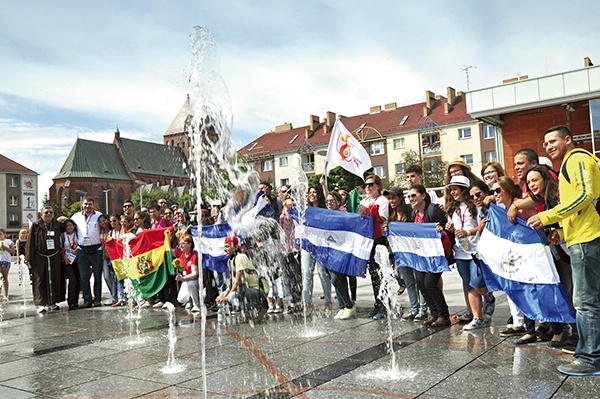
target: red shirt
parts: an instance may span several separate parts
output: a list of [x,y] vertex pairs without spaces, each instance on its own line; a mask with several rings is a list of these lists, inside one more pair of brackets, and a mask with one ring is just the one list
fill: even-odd
[[175,254],[179,259],[182,266],[184,270],[184,275],[192,274],[192,265],[199,265],[198,260],[198,253],[194,250],[190,255],[186,255],[181,249],[177,248],[176,247]]

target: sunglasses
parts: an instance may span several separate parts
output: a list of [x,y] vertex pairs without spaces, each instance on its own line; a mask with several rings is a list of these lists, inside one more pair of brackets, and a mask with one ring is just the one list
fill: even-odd
[[367,187],[371,187],[377,184],[373,182],[368,182],[370,183],[366,183],[365,186]]
[[412,193],[414,194],[408,194],[407,196],[412,199],[412,198],[416,198],[417,196],[417,194]]
[[122,208],[131,208],[134,206],[127,204],[122,206],[124,207]]
[[470,198],[473,199],[480,198],[483,193],[482,192],[478,192],[473,195],[470,195]]
[[324,202],[331,204],[335,203],[335,200],[333,199],[326,199],[326,201]]
[[51,211],[47,211],[43,212],[43,214],[53,214],[53,212]]
[[492,189],[490,191],[491,194],[499,194],[503,191],[502,190],[499,186],[498,188]]

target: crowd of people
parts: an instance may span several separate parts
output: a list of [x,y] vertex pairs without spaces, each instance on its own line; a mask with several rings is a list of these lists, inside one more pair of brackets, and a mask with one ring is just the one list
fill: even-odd
[[[520,149],[514,155],[514,168],[518,181],[513,181],[498,162],[485,162],[479,176],[462,160],[451,161],[446,170],[444,195],[440,197],[422,185],[423,171],[419,165],[406,168],[407,188],[393,187],[385,189],[378,175],[366,175],[363,186],[329,191],[325,179],[308,189],[305,201],[299,201],[288,186],[283,186],[274,194],[268,181],[260,183],[257,194],[237,190],[228,204],[202,208],[191,219],[177,203],[169,206],[163,198],[157,204],[136,211],[131,200],[124,201],[122,214],[104,215],[94,210],[94,198],[88,197],[82,201],[82,211],[67,219],[55,220],[52,208],[44,208],[38,221],[14,244],[6,240],[0,228],[0,271],[5,275],[5,254],[22,253],[30,267],[35,304],[40,313],[59,309],[58,304],[66,299],[69,310],[102,306],[102,277],[110,291],[110,306],[123,306],[128,300],[123,281],[117,278],[104,247],[105,242],[150,229],[170,228],[173,255],[184,272],[172,275],[159,294],[149,298],[136,298],[137,306],[160,308],[170,302],[199,313],[202,299],[209,310],[216,311],[224,306],[243,313],[257,323],[267,314],[285,312],[284,299],[289,298],[287,312],[309,316],[319,309],[313,299],[313,281],[316,269],[323,293],[321,314],[343,320],[356,317],[356,277],[328,269],[310,252],[296,245],[293,213],[299,202],[337,212],[354,212],[374,219],[374,239],[367,265],[373,291],[373,306],[367,314],[376,320],[388,317],[380,292],[381,274],[375,255],[375,246],[386,245],[389,223],[434,223],[453,249],[446,256],[451,264],[455,264],[463,283],[466,310],[459,318],[465,331],[486,328],[494,313],[496,297],[487,288],[477,250],[480,235],[486,227],[489,203],[506,208],[509,219],[522,218],[533,228],[543,228],[549,242],[561,283],[577,316],[577,323],[569,325],[528,319],[509,298],[511,316],[500,336],[517,338],[515,345],[525,345],[539,341],[548,341],[548,345],[575,354],[575,362],[558,369],[565,374],[586,375],[600,372],[600,250],[600,217],[592,201],[600,196],[600,175],[595,156],[575,148],[571,132],[564,125],[547,129],[544,144],[552,161],[529,149]],[[227,272],[216,272],[201,267],[190,229],[191,225],[204,226],[224,222],[241,209],[244,202],[257,202],[260,197],[267,205],[260,212],[268,222],[257,233],[241,242],[235,235],[224,238],[223,249],[229,260]],[[401,318],[405,321],[419,322],[430,329],[451,325],[450,312],[444,294],[442,273],[417,272],[413,265],[397,264],[398,294],[407,293],[410,306]],[[554,170],[552,160],[562,164],[561,174]],[[4,297],[8,299],[8,285],[5,277]],[[184,284],[189,296],[179,295]],[[337,299],[337,310],[333,309],[332,299]]]

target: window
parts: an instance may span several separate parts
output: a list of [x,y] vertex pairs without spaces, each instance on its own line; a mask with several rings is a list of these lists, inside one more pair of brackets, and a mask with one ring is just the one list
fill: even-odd
[[267,159],[269,160],[264,160],[262,163],[262,171],[264,172],[273,170],[273,160],[271,159]]
[[495,138],[495,126],[487,124],[486,124],[484,125],[483,126],[483,139],[491,139]]
[[461,155],[462,160],[467,164],[472,165],[473,163],[473,155],[471,154],[464,154],[466,155]]
[[403,138],[393,139],[393,147],[395,150],[404,148],[405,144],[404,145],[405,139]]
[[381,178],[386,178],[386,170],[385,166],[374,166],[373,169],[374,174],[378,175]]
[[383,155],[385,152],[385,145],[384,147],[385,142],[381,141],[373,143],[370,144],[370,155],[372,156],[379,155]]
[[409,116],[410,115],[405,115],[402,119],[399,124],[399,126],[403,126],[406,122]]
[[396,164],[395,165],[395,172],[396,174],[403,173],[404,171],[404,163],[398,163]]
[[462,128],[458,130],[458,135],[459,139],[466,139],[471,138],[471,128]]
[[11,177],[10,180],[10,187],[18,187],[18,177]]
[[285,186],[289,186],[289,178],[283,178],[285,179],[280,179],[280,185],[279,185],[280,187]]
[[314,153],[307,153],[301,155],[302,164],[302,168],[304,172],[310,171],[314,171],[315,167]]
[[19,220],[19,218],[17,214],[10,214],[9,217],[9,221],[12,222],[18,222]]
[[432,134],[426,134],[422,136],[422,151],[423,155],[426,155],[441,152],[440,137],[439,133],[434,133]]
[[18,206],[18,197],[16,196],[10,196],[9,199],[9,205],[12,206]]
[[279,165],[280,167],[284,167],[288,166],[288,158],[287,156],[285,157],[280,157],[279,160]]
[[485,155],[485,161],[488,162],[497,162],[497,158],[496,151],[487,151],[489,152],[485,152],[484,157]]

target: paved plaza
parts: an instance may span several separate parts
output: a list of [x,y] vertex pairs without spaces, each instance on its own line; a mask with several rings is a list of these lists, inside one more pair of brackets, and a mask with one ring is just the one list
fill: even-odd
[[[426,329],[421,323],[391,319],[395,367],[388,349],[388,320],[376,321],[365,317],[372,299],[369,279],[359,279],[358,300],[358,317],[350,320],[337,320],[316,315],[307,319],[286,314],[269,318],[259,325],[237,324],[235,316],[228,327],[217,326],[217,314],[209,312],[206,327],[204,380],[202,367],[201,318],[180,308],[176,310],[176,328],[175,366],[186,370],[176,373],[165,373],[169,349],[169,313],[165,310],[143,309],[140,320],[134,317],[130,323],[128,309],[105,307],[67,311],[64,302],[60,311],[39,315],[32,304],[30,286],[27,281],[24,298],[19,284],[17,269],[10,273],[11,301],[2,303],[2,320],[0,324],[0,399],[49,398],[107,398],[114,399],[137,398],[202,398],[205,380],[208,398],[432,398],[600,398],[600,377],[577,378],[564,376],[556,371],[556,366],[570,361],[571,357],[541,342],[523,346],[514,346],[515,338],[500,338],[499,331],[505,327],[509,313],[504,294],[497,295],[498,306],[490,327],[470,332],[463,331],[461,324],[442,329]],[[465,307],[458,273],[454,270],[444,274],[444,288],[452,313],[461,312]],[[397,297],[401,306],[408,306],[407,293]],[[314,296],[317,307],[323,304],[317,291]]]

